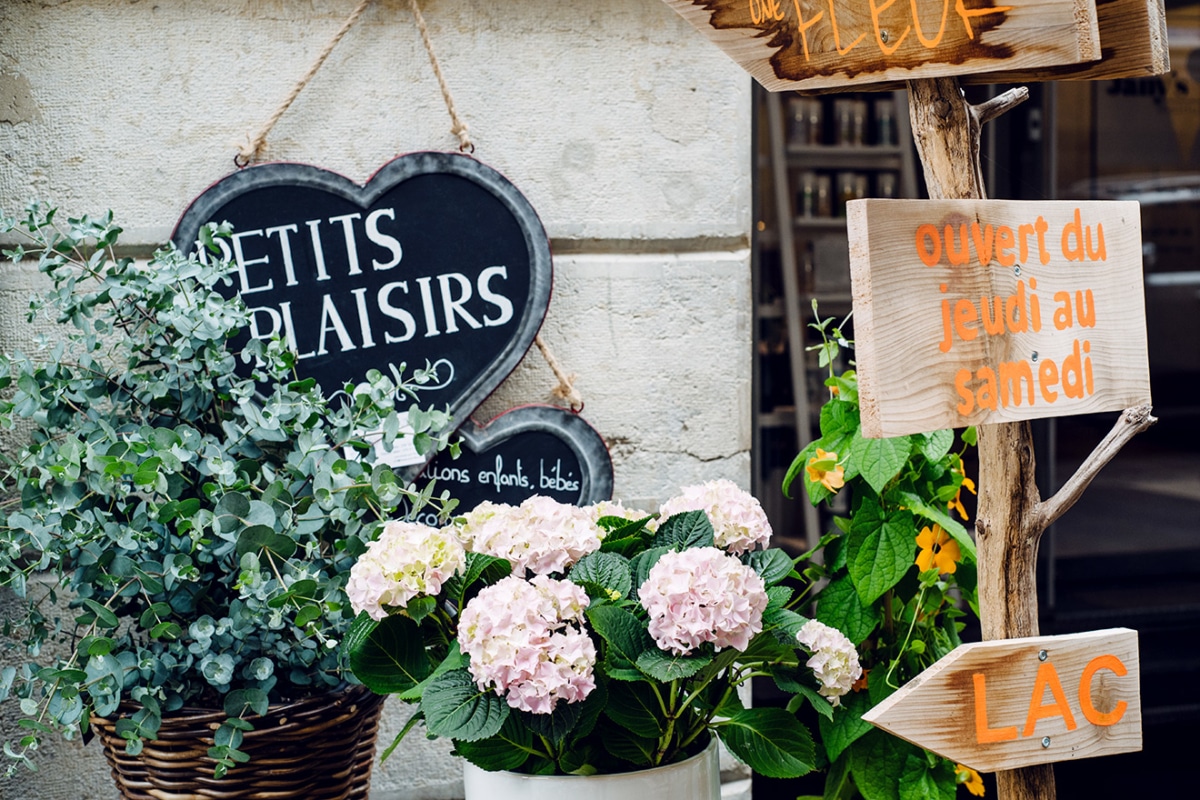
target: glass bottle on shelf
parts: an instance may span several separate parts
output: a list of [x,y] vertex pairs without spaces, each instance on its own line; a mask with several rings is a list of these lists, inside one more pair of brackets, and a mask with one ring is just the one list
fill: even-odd
[[874,102],[874,109],[876,136],[876,144],[882,147],[893,146],[897,144],[895,115],[896,111],[895,101],[891,98],[877,98]]

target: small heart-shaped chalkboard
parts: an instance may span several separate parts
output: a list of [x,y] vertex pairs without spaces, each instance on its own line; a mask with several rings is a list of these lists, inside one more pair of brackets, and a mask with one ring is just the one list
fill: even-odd
[[485,500],[516,505],[532,495],[546,495],[566,504],[585,505],[611,498],[613,487],[613,469],[608,449],[600,435],[578,415],[557,407],[536,405],[519,407],[505,412],[481,427],[470,421],[460,429],[462,451],[459,459],[452,459],[448,453],[439,454],[424,470],[422,478],[436,480],[437,491],[446,490],[460,503],[455,513],[468,511]]
[[232,224],[232,238],[219,241],[225,256],[237,264],[232,287],[255,312],[241,339],[283,336],[297,355],[298,376],[315,378],[332,397],[347,383],[360,383],[371,368],[387,374],[389,364],[436,368],[437,376],[419,396],[420,404],[447,408],[456,420],[465,419],[509,374],[531,345],[548,307],[552,278],[549,244],[539,218],[523,195],[498,172],[467,156],[434,151],[404,155],[388,163],[363,185],[315,166],[282,163],[253,166],[223,178],[198,197],[181,217],[172,240],[181,251],[204,250],[197,243],[200,227],[211,222]]

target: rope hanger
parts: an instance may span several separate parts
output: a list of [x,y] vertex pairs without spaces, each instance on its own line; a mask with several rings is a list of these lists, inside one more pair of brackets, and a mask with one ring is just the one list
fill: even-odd
[[[335,47],[356,23],[373,0],[361,0],[319,53],[307,71],[296,83],[257,133],[240,147],[233,160],[240,169],[262,159],[267,147],[267,138],[275,125],[321,68]],[[427,26],[417,0],[409,0],[409,5],[436,78],[452,124],[450,131],[459,141],[459,152],[474,153],[475,145],[470,139],[468,127],[457,111],[447,82],[435,54]],[[551,391],[552,395],[567,402],[575,413],[582,411],[584,404],[582,396],[574,386],[575,375],[566,373],[538,331],[534,342],[559,383]]]

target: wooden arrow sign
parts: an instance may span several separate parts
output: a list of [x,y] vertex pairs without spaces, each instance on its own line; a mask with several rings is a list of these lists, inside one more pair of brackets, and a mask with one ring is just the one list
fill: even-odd
[[991,641],[960,646],[861,717],[867,722],[938,754],[981,771],[1009,770],[1027,766],[1136,751],[1142,749],[1139,662],[1136,630],[1118,628],[1084,633]]

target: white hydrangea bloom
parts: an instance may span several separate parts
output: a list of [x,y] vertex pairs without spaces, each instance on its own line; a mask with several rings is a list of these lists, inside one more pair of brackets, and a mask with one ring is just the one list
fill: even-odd
[[439,594],[444,582],[465,567],[465,551],[452,529],[435,528],[411,522],[392,521],[385,524],[379,538],[367,546],[367,550],[352,567],[346,589],[352,607],[356,613],[366,611],[372,619],[381,620],[387,616],[389,607],[402,608],[417,596]]
[[715,545],[735,555],[766,547],[773,532],[765,512],[756,498],[727,479],[718,479],[699,485],[684,487],[679,495],[665,502],[660,509],[660,517],[665,520],[673,515],[687,511],[700,510],[706,512],[714,527]]
[[513,566],[514,573],[522,577],[528,572],[539,575],[564,572],[584,555],[599,549],[603,533],[587,510],[543,496],[534,496],[527,499],[518,507],[485,501],[459,519],[460,534],[468,550],[508,560]]
[[862,671],[855,647],[841,631],[815,620],[809,620],[795,636],[799,643],[813,654],[806,664],[820,683],[819,694],[829,699],[830,703],[835,707],[840,704],[840,697],[849,692],[855,681],[861,677]]

